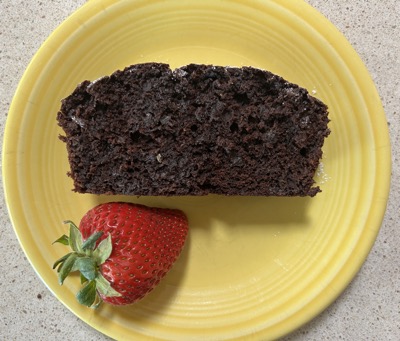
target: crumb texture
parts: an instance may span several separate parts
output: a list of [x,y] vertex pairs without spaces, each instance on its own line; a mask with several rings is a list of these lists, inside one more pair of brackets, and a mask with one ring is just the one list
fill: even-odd
[[303,89],[269,72],[249,67],[236,68],[193,64],[172,70],[165,64],[148,63],[134,65],[93,82],[86,81],[80,84],[70,96],[63,100],[57,119],[66,134],[60,137],[66,144],[75,191],[82,193],[138,195],[206,195],[211,193],[230,195],[296,196],[313,196],[321,190],[314,186],[313,178],[321,157],[324,140],[329,135],[327,106]]

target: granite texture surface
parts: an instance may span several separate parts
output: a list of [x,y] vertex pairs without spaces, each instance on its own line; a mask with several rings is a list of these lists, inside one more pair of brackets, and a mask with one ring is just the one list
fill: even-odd
[[[392,144],[392,185],[386,214],[377,240],[361,270],[343,293],[330,307],[309,323],[283,339],[287,340],[400,340],[400,233],[398,229],[400,217],[400,108],[400,2],[396,0],[349,0],[330,1],[308,0],[307,2],[324,14],[348,39],[365,63],[378,89],[386,112]],[[2,261],[0,287],[0,340],[110,340],[81,321],[53,296],[33,270],[19,245],[8,216],[3,191],[0,193],[0,249]],[[64,19],[86,1],[80,0],[0,0],[0,127],[2,142],[7,113],[18,83],[31,58],[46,38]]]

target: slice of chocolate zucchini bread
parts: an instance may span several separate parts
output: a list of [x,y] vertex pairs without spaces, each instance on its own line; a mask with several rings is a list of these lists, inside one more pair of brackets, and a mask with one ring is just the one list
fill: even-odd
[[75,191],[82,193],[138,195],[205,195],[210,194],[262,196],[313,196],[321,190],[315,186],[313,178],[321,158],[324,139],[329,135],[327,106],[312,96],[304,89],[269,72],[250,67],[239,68],[192,64],[173,70],[166,64],[147,63],[130,66],[93,82],[85,81],[78,86],[71,95],[64,99],[57,118],[66,135],[59,138],[66,143],[70,167],[70,175],[74,182]]

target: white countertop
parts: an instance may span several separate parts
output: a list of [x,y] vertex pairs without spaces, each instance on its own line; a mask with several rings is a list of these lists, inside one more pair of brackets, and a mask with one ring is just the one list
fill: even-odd
[[[399,229],[400,211],[400,123],[400,2],[396,0],[378,1],[374,0],[332,1],[308,0],[310,4],[327,16],[348,39],[367,66],[382,98],[389,126],[392,145],[393,174],[391,192],[387,210],[380,233],[372,250],[361,270],[346,290],[329,308],[308,324],[283,340],[400,340],[400,233]],[[25,257],[10,223],[3,194],[1,190],[0,231],[0,247],[2,258],[0,289],[0,340],[110,340],[101,334],[80,320],[53,296],[36,274]],[[0,121],[2,142],[7,112],[17,85],[28,63],[41,44],[56,27],[70,14],[85,2],[84,0],[0,0],[0,25]]]

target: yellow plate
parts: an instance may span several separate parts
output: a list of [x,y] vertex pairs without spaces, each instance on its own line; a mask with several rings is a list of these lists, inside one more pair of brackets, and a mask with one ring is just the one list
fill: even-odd
[[[6,198],[14,227],[24,251],[40,277],[59,300],[84,321],[100,331],[116,339],[163,339],[178,340],[273,339],[292,331],[315,316],[336,298],[357,272],[373,244],[385,210],[390,180],[390,148],[385,117],[377,92],[362,62],[345,38],[319,13],[302,1],[192,0],[138,1],[95,0],[89,2],[63,23],[42,46],[28,67],[18,88],[8,117],[3,152],[3,170]],[[193,62],[235,66],[248,65],[268,69],[306,88],[329,105],[332,132],[324,147],[324,157],[315,179],[324,191],[313,199],[305,198],[226,197],[221,196],[169,198],[128,198],[73,194],[71,180],[66,175],[68,167],[65,145],[58,140],[59,129],[55,117],[61,101],[83,79],[94,79],[130,64],[146,61],[168,62],[174,67]],[[100,202],[121,199],[159,206],[178,207],[187,212],[191,223],[190,236],[184,252],[173,270],[153,293],[136,305],[120,308],[105,306],[98,311],[80,307],[73,298],[79,283],[78,277],[67,280],[63,287],[59,286],[51,264],[65,252],[63,245],[51,246],[52,242],[65,232],[64,219],[79,220],[85,211]]]

